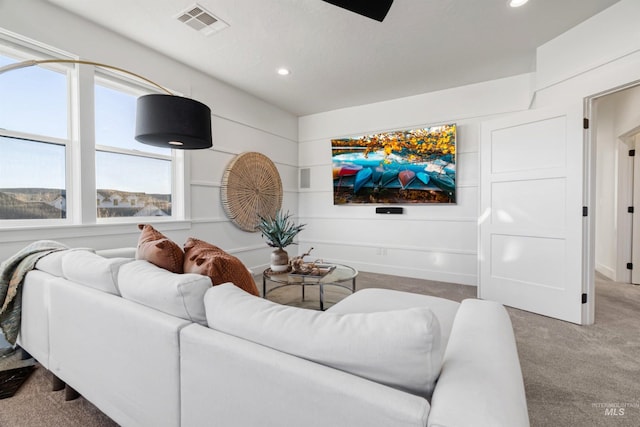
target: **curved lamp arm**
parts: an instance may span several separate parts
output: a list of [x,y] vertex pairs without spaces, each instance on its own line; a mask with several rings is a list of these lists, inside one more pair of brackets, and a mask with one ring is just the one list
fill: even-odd
[[158,88],[167,94],[150,94],[139,97],[137,101],[136,128],[135,139],[142,143],[165,148],[184,149],[203,149],[212,147],[211,112],[208,106],[192,99],[175,95],[171,91],[149,79],[128,70],[106,64],[91,61],[68,59],[44,59],[42,60],[28,60],[7,65],[0,68],[0,74],[14,70],[42,64],[55,63],[85,64],[113,70],[133,76]]
[[161,90],[169,95],[175,95],[166,88],[155,82],[138,74],[122,68],[106,64],[92,61],[67,59],[45,59],[43,60],[28,60],[16,63],[10,64],[0,68],[0,74],[13,70],[42,64],[53,63],[63,63],[78,64],[91,65],[107,69],[111,69],[120,72],[133,76],[152,85]]

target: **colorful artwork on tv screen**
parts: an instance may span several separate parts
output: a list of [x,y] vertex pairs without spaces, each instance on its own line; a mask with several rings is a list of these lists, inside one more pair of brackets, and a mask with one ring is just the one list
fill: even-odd
[[374,134],[358,137],[332,140],[333,190],[334,204],[373,203],[377,204],[398,203],[406,204],[415,203],[438,203],[451,204],[456,203],[456,124],[448,124],[439,126]]

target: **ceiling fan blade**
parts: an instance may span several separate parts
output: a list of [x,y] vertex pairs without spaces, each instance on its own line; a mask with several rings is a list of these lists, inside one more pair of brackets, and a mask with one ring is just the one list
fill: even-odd
[[356,13],[375,20],[382,22],[386,16],[394,0],[323,0],[323,1]]

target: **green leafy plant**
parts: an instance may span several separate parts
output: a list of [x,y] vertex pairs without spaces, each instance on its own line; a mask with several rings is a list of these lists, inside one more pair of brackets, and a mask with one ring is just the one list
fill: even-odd
[[293,241],[296,235],[301,231],[302,231],[306,224],[297,225],[290,219],[292,215],[287,211],[285,214],[278,210],[273,218],[265,218],[260,215],[260,221],[256,228],[261,232],[263,237],[267,240],[267,244],[272,247],[282,249],[292,244],[296,244]]

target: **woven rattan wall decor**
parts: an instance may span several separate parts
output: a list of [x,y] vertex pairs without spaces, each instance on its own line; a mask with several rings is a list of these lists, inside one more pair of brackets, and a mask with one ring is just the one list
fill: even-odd
[[244,231],[255,232],[260,217],[273,217],[281,206],[283,193],[281,178],[275,165],[270,159],[261,153],[253,152],[246,152],[238,155],[231,161],[224,172],[221,188],[221,199],[226,214],[234,224]]

